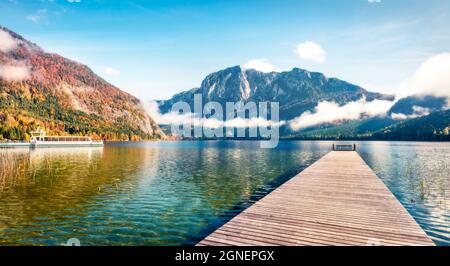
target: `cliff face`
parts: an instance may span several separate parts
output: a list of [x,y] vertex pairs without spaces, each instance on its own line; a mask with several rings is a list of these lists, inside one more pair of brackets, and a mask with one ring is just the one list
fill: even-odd
[[393,100],[392,96],[369,92],[360,87],[335,78],[328,78],[320,73],[307,71],[299,68],[295,68],[290,71],[282,72],[263,73],[252,69],[245,69],[239,66],[235,66],[211,74],[206,77],[199,88],[188,91],[175,95],[169,100],[160,102],[160,108],[163,113],[169,112],[173,104],[179,101],[184,101],[193,104],[194,94],[202,94],[203,102],[214,101],[224,104],[227,102],[249,101],[260,102],[271,101],[280,103],[280,119],[285,120],[292,119],[313,108],[321,101],[331,101],[342,105],[352,101],[356,101],[364,97],[369,101],[376,99],[388,99]]
[[86,66],[56,54],[49,53],[15,33],[5,28],[0,27],[0,37],[3,43],[0,47],[0,137],[14,139],[25,137],[30,130],[38,126],[45,127],[49,133],[58,134],[77,134],[90,135],[98,138],[103,137],[115,140],[130,140],[159,138],[165,135],[153,120],[145,111],[140,100],[110,84],[98,76]]

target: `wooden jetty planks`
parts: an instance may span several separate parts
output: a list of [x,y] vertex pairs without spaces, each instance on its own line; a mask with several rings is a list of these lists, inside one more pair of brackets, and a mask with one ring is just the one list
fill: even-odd
[[198,243],[199,246],[212,245],[258,246],[271,245],[293,246],[302,245],[335,245],[339,246],[352,245],[435,245],[385,185],[355,151],[333,151],[263,198]]

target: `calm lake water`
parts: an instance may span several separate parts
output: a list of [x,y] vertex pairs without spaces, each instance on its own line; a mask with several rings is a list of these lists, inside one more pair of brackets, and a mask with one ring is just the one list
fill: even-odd
[[[320,158],[330,150],[331,142],[281,142],[277,149],[259,149],[259,143],[246,141],[211,141],[207,142],[172,142],[118,143],[108,144],[103,148],[0,149],[0,245],[61,245],[71,238],[79,239],[82,245],[192,245],[250,205]],[[438,245],[450,245],[450,143],[362,142],[357,144],[361,155]]]

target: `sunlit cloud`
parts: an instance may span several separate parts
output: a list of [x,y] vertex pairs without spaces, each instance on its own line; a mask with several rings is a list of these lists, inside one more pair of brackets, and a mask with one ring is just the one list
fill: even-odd
[[30,73],[29,67],[25,65],[0,65],[0,78],[7,81],[19,81],[27,79],[29,77]]
[[17,43],[11,35],[7,32],[3,30],[0,30],[0,51],[6,53],[14,49],[17,45]]
[[253,69],[261,72],[268,73],[276,71],[276,70],[275,66],[270,63],[269,63],[267,59],[254,59],[249,61],[245,64],[242,66],[246,69]]
[[[234,127],[235,128],[247,128],[265,126],[275,126],[279,127],[288,125],[294,130],[298,130],[309,127],[329,123],[337,123],[342,121],[357,120],[370,117],[381,116],[385,116],[394,103],[393,101],[379,100],[368,102],[365,98],[361,98],[360,100],[348,103],[340,107],[337,103],[324,101],[319,103],[314,110],[305,112],[298,117],[289,121],[272,121],[261,118],[235,118],[231,120],[221,121],[214,118],[207,118],[199,117],[192,113],[181,114],[172,112],[161,114],[157,102],[152,102],[145,104],[145,108],[148,114],[160,125],[174,125],[191,124],[195,126],[201,126],[207,128]],[[426,110],[417,110],[417,114],[420,112],[425,113]]]
[[318,104],[313,111],[308,111],[296,118],[290,121],[289,124],[292,129],[296,130],[327,123],[335,123],[350,120],[358,120],[365,117],[384,116],[394,103],[393,101],[377,100],[369,102],[364,98],[359,99],[361,100],[350,102],[342,106],[334,102],[323,101]]
[[[8,81],[20,81],[28,78],[30,74],[30,68],[26,64],[26,63],[22,61],[18,61],[13,59],[7,64],[0,64],[0,79]],[[12,37],[9,32],[0,29],[0,52],[7,53],[15,49],[18,45],[18,41]]]
[[326,61],[326,53],[325,51],[320,45],[310,41],[306,41],[308,42],[301,43],[296,46],[295,52],[301,59],[308,60],[319,63],[322,63]]
[[193,113],[189,113],[181,114],[173,112],[162,114],[159,109],[157,102],[150,102],[143,105],[149,116],[155,120],[157,124],[164,125],[177,125],[190,124],[194,126],[201,126],[201,127],[214,129],[224,127],[243,128],[266,127],[273,126],[280,127],[287,123],[284,121],[271,121],[260,117],[248,118],[235,118],[230,120],[226,120],[222,121],[215,118],[208,118],[200,117]]
[[393,113],[391,114],[391,118],[395,120],[399,120],[412,119],[420,117],[429,115],[431,112],[432,111],[428,108],[423,107],[419,106],[413,106],[412,109],[413,109],[413,113],[409,115],[408,115],[401,113]]
[[438,54],[431,57],[421,64],[421,65],[407,81],[403,83],[400,89],[399,97],[402,97],[410,95],[432,95],[438,97],[445,97],[450,98],[450,53],[441,53],[443,54]]

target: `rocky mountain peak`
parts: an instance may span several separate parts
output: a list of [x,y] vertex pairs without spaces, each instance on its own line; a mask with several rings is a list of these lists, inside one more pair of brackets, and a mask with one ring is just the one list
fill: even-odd
[[202,94],[204,101],[216,101],[223,105],[227,102],[249,101],[260,102],[266,101],[279,102],[281,107],[280,114],[282,119],[291,119],[298,116],[304,112],[312,109],[321,101],[331,101],[339,104],[343,104],[361,99],[363,97],[370,101],[377,99],[393,99],[392,96],[369,92],[358,86],[335,78],[327,78],[324,74],[316,72],[312,72],[299,68],[295,68],[290,71],[265,73],[252,69],[245,69],[240,66],[234,66],[209,74],[203,81],[200,87],[194,90],[185,92],[175,95],[172,99],[165,101],[161,101],[160,108],[162,112],[169,112],[173,104],[178,101],[185,101],[192,105],[194,92]]

